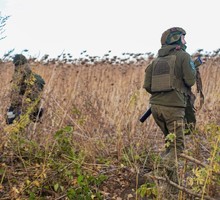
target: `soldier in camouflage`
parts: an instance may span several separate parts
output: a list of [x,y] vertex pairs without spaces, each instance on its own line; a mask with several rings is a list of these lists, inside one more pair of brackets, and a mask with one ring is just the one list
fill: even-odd
[[[184,149],[184,127],[185,111],[187,104],[188,95],[191,91],[191,87],[195,84],[196,78],[196,70],[193,62],[190,56],[186,51],[185,30],[179,27],[174,27],[167,30],[162,34],[161,41],[162,46],[158,53],[158,57],[151,62],[145,71],[144,89],[151,94],[150,101],[153,118],[164,134],[166,145],[166,151],[163,158],[168,177],[174,182],[178,183],[177,175],[175,169],[175,159]],[[169,135],[173,135],[175,139],[173,140],[169,138]]]
[[27,59],[22,54],[18,54],[14,57],[13,61],[15,68],[12,80],[12,87],[10,95],[11,104],[8,110],[7,114],[7,118],[6,122],[9,124],[13,123],[13,121],[19,119],[19,116],[22,115],[28,114],[30,119],[34,121],[36,120],[36,118],[42,115],[42,111],[40,108],[40,99],[45,82],[44,81],[40,76],[32,72],[28,63]]

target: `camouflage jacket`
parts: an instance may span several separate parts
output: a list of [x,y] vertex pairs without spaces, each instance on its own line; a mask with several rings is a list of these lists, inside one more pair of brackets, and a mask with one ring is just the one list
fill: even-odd
[[16,108],[14,109],[22,110],[22,111],[26,110],[28,105],[32,102],[36,100],[39,96],[41,91],[39,89],[36,83],[34,74],[31,70],[29,66],[26,64],[24,65],[22,65],[15,67],[15,71],[13,75],[12,82],[12,86],[10,98],[11,98],[11,107]]

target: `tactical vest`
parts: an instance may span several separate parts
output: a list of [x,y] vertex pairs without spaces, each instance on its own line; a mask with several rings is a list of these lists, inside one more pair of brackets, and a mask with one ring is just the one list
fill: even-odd
[[176,77],[175,72],[176,55],[168,55],[168,56],[156,58],[154,62],[153,63],[152,75],[151,90],[153,92],[167,92],[175,89],[185,94],[187,94],[187,90],[186,86],[185,86],[182,78],[180,77]]

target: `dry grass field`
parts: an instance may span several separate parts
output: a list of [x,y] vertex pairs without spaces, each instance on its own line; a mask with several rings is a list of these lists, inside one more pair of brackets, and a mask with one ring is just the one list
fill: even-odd
[[[1,133],[0,174],[0,196],[5,199],[119,199],[148,199],[160,199],[161,195],[157,186],[149,187],[145,183],[146,192],[142,186],[145,182],[142,177],[138,178],[138,172],[143,164],[154,163],[146,159],[148,155],[152,156],[163,150],[163,138],[151,115],[143,124],[139,122],[139,118],[145,111],[149,105],[149,96],[143,88],[144,71],[149,61],[137,63],[129,64],[104,64],[98,63],[93,65],[85,64],[74,65],[61,63],[47,64],[31,62],[31,68],[45,79],[46,84],[43,95],[42,106],[45,111],[40,123],[32,123],[20,133],[11,133],[4,119],[9,100],[10,82],[12,77],[13,67],[12,62],[0,63],[0,129]],[[197,199],[216,199],[220,198],[218,193],[220,177],[219,176],[220,170],[215,168],[215,177],[213,167],[219,167],[219,152],[220,98],[220,57],[208,59],[200,68],[203,85],[203,92],[205,96],[205,102],[202,108],[197,111],[197,122],[198,132],[186,139],[186,148],[190,155],[210,167],[199,168],[199,164],[191,165],[190,171],[193,175],[192,168],[200,173],[201,184],[197,181],[198,175],[192,176],[190,188],[196,193],[202,193]],[[192,195],[182,192],[178,199],[194,199]],[[86,178],[85,172],[101,183],[99,184]],[[61,133],[66,139],[59,137],[59,141],[53,138]],[[199,106],[199,96],[197,94],[196,107]],[[57,174],[60,169],[67,174]],[[106,175],[101,181],[100,175]],[[202,169],[207,171],[202,176]],[[78,195],[76,188],[81,189]],[[18,136],[10,138],[13,134]],[[153,191],[157,188],[157,194]],[[70,155],[70,151],[75,153]],[[72,169],[74,173],[70,175]],[[196,94],[196,88],[193,89]]]

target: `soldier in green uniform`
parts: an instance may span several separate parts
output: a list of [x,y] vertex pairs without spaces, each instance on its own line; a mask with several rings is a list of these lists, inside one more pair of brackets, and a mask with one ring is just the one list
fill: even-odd
[[[196,71],[195,66],[190,56],[186,51],[185,30],[179,27],[174,27],[167,30],[162,34],[161,41],[161,47],[158,52],[158,57],[151,62],[145,71],[144,89],[151,94],[150,101],[153,118],[164,134],[166,145],[166,150],[164,158],[165,162],[167,165],[167,174],[172,181],[178,182],[177,178],[173,170],[175,158],[184,150],[184,127],[185,111],[187,104],[188,95],[196,81]],[[169,140],[169,134],[173,134],[175,139],[173,140]]]
[[45,83],[41,76],[38,75],[32,72],[29,65],[27,60],[26,57],[21,54],[18,54],[14,56],[13,63],[15,67],[15,68],[12,80],[12,87],[10,95],[11,104],[8,110],[7,114],[7,118],[6,120],[7,124],[11,124],[16,119],[20,119],[18,118],[22,115],[28,114],[30,119],[34,121],[36,120],[36,117],[38,117],[42,114],[42,110],[40,110],[40,99],[43,89]]

